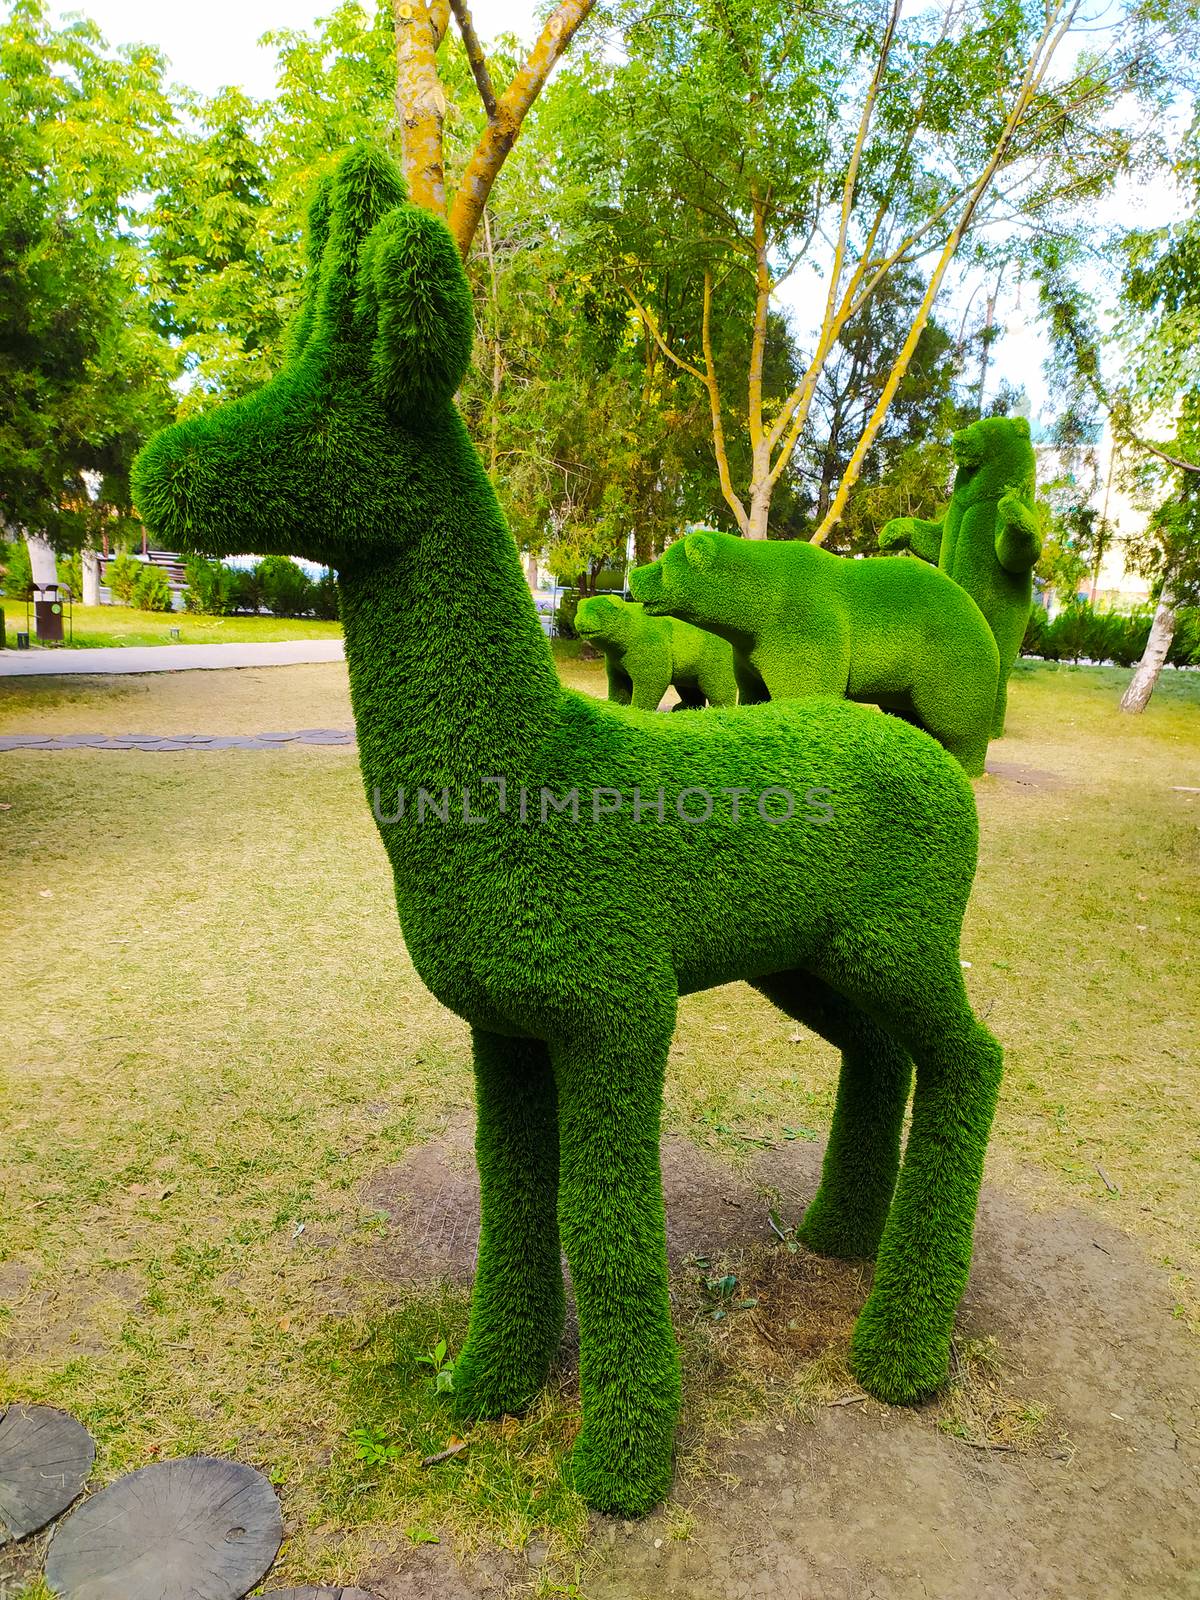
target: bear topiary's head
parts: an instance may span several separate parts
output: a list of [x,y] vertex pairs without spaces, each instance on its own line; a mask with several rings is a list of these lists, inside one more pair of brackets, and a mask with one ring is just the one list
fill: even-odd
[[573,626],[580,639],[599,644],[625,644],[641,618],[643,607],[615,596],[600,595],[586,598],[578,606]]
[[404,542],[444,506],[447,486],[471,449],[452,402],[471,355],[473,318],[469,288],[457,249],[444,223],[407,202],[402,176],[388,157],[366,145],[353,148],[320,186],[309,209],[306,296],[290,336],[288,357],[277,377],[257,392],[164,430],[150,441],[134,465],[133,484],[137,508],[148,526],[176,548],[216,555],[248,552],[300,555],[341,568]]
[[953,490],[953,500],[960,505],[998,499],[1011,491],[1028,501],[1034,492],[1036,462],[1031,440],[1029,421],[1024,418],[997,417],[980,419],[952,435],[952,451],[958,469]]
[[714,530],[697,529],[669,547],[658,561],[633,570],[629,579],[631,591],[649,616],[668,615],[693,623],[703,616],[706,626],[725,623],[736,627],[742,612],[734,594],[726,588],[726,581],[737,569],[744,541]]

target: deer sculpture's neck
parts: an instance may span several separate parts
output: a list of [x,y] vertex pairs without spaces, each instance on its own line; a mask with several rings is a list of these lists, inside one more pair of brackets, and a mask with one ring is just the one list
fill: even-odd
[[[415,540],[384,561],[342,571],[340,581],[344,632],[363,777],[379,821],[395,816],[403,796],[406,825],[381,827],[399,882],[407,871],[420,872],[451,849],[466,789],[477,812],[498,790],[484,780],[502,778],[514,789],[534,777],[542,743],[555,719],[562,691],[513,542],[480,466],[477,480],[450,486],[443,514],[430,517]],[[437,826],[435,808],[449,798],[450,832]],[[413,824],[419,802],[426,810],[430,826]],[[434,803],[419,801],[423,790]]]

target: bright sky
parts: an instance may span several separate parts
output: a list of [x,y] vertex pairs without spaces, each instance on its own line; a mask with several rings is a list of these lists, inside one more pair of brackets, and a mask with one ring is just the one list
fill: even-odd
[[[274,90],[274,52],[257,44],[263,33],[280,28],[307,29],[316,16],[326,14],[334,8],[317,0],[209,0],[199,5],[186,5],[174,0],[81,0],[77,5],[59,5],[60,16],[78,10],[96,21],[111,44],[138,42],[159,46],[170,59],[172,77],[208,95],[227,85],[235,85],[261,99]],[[531,35],[536,10],[532,0],[475,0],[471,8],[479,34],[486,40],[505,31]]]

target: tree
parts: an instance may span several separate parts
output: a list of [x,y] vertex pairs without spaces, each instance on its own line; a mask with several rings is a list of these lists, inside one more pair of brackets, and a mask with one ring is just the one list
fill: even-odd
[[1142,536],[1129,540],[1129,555],[1155,585],[1156,609],[1146,650],[1121,700],[1122,710],[1139,714],[1149,702],[1173,640],[1179,606],[1200,600],[1200,347],[1195,336],[1200,312],[1200,155],[1194,128],[1185,138],[1175,169],[1191,201],[1191,214],[1180,222],[1154,229],[1134,230],[1120,242],[1121,271],[1115,286],[1113,314],[1105,328],[1095,292],[1084,289],[1078,278],[1083,252],[1051,246],[1040,251],[1040,306],[1050,328],[1053,354],[1048,371],[1065,399],[1065,426],[1078,428],[1080,416],[1097,407],[1108,416],[1114,439],[1128,459],[1127,478],[1153,510]]
[[[1024,8],[995,0],[948,4],[942,15],[891,8],[798,8],[782,0],[690,0],[662,9],[651,5],[626,16],[626,61],[613,65],[596,91],[603,103],[598,129],[580,153],[595,254],[624,287],[647,333],[668,360],[699,385],[709,404],[712,446],[727,510],[748,537],[766,537],[774,495],[806,430],[821,378],[845,329],[896,273],[921,271],[923,287],[814,538],[825,540],[837,522],[915,355],[942,285],[961,248],[987,230],[1061,227],[1124,171],[1158,153],[1151,130],[1128,124],[1134,110],[1157,103],[1166,28],[1134,7],[1097,40],[1087,37],[1077,0]],[[821,273],[823,306],[810,333],[797,381],[777,404],[766,390],[764,368],[772,306],[786,280],[815,268]],[[733,399],[718,367],[717,342],[733,319],[741,348],[740,398]],[[743,412],[749,467],[739,476],[730,455],[731,428]]]
[[94,549],[98,530],[128,506],[128,466],[145,436],[169,417],[165,355],[146,319],[138,282],[139,246],[131,228],[138,214],[129,196],[146,182],[156,144],[174,112],[161,87],[162,57],[140,47],[110,55],[94,25],[79,20],[56,29],[40,0],[20,0],[0,27],[0,521],[28,538],[37,581],[54,581],[54,547]]

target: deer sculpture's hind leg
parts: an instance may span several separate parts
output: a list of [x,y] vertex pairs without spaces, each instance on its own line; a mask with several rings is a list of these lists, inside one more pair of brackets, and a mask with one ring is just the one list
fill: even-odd
[[678,1356],[670,1318],[659,1146],[663,1078],[674,1022],[674,1005],[652,1010],[653,986],[645,979],[645,995],[613,1006],[591,1032],[575,1035],[551,1050],[559,1092],[561,1153],[559,1215],[579,1317],[583,1427],[571,1458],[575,1486],[594,1509],[638,1516],[662,1501],[670,1486],[680,1387]]
[[869,1259],[875,1257],[892,1200],[900,1159],[900,1140],[912,1069],[908,1053],[864,1012],[820,980],[798,969],[757,980],[756,986],[783,1011],[806,1025],[843,1052],[834,1114],[818,1191],[808,1208],[798,1233],[804,1244],[819,1253],[845,1259]]
[[545,1043],[474,1031],[474,1059],[477,1094],[477,1158],[481,1189],[481,1233],[467,1342],[453,1369],[454,1411],[463,1418],[494,1417],[524,1410],[544,1383],[560,1339],[564,1318],[564,1291],[557,1217],[558,1136],[556,1092]]
[[865,1389],[889,1403],[912,1403],[930,1394],[946,1379],[955,1311],[967,1282],[984,1158],[1000,1082],[1002,1061],[999,1045],[974,1016],[967,1000],[954,950],[954,965],[932,974],[914,974],[911,984],[879,1001],[881,1020],[908,1045],[916,1065],[912,1124],[897,1189],[880,1244],[872,1289],[854,1330],[850,1365]]

